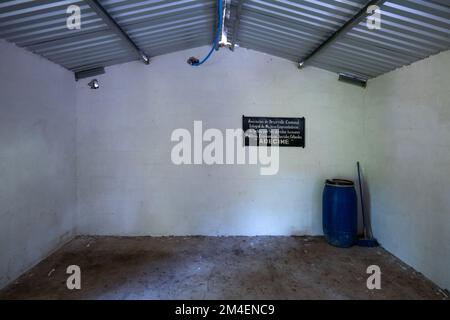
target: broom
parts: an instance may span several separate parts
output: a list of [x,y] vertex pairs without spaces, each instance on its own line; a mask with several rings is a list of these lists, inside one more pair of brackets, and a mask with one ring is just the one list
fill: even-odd
[[373,238],[372,230],[369,222],[369,218],[366,214],[364,208],[364,202],[363,197],[362,186],[360,170],[360,164],[358,160],[357,164],[358,176],[359,186],[360,196],[361,208],[363,220],[363,230],[364,234],[362,239],[358,239],[357,244],[358,246],[367,247],[376,247],[379,245],[376,239]]

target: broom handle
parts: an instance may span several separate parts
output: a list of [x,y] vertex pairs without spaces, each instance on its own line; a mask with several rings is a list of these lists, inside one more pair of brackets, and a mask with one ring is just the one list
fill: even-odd
[[363,224],[364,238],[368,239],[367,238],[368,234],[367,229],[367,223],[365,214],[364,207],[363,197],[361,180],[360,169],[360,164],[358,160],[357,165],[358,175],[359,187],[360,195],[361,209],[363,220]]

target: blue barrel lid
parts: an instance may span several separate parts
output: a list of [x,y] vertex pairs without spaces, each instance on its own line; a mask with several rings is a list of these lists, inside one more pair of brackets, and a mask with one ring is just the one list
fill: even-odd
[[327,179],[325,183],[328,185],[344,187],[352,187],[354,186],[354,182],[350,180],[342,179]]

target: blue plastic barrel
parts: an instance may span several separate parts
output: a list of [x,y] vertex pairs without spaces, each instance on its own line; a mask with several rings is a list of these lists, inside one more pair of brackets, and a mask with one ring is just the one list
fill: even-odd
[[356,242],[357,236],[357,197],[353,182],[349,180],[337,179],[329,179],[331,180],[326,180],[323,195],[323,231],[327,240],[331,245],[339,247],[350,247]]

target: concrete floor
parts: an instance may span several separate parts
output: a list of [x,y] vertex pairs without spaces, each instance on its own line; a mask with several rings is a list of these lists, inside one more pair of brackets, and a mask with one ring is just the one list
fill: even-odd
[[[78,237],[53,254],[0,292],[0,299],[443,299],[444,295],[437,286],[381,248],[360,248],[340,249],[330,246],[320,237],[164,237],[160,238],[146,237]],[[368,290],[366,286],[366,268],[373,264],[380,266],[382,273],[381,290]],[[73,264],[79,265],[81,269],[81,290],[68,290],[66,286],[66,267]]]

